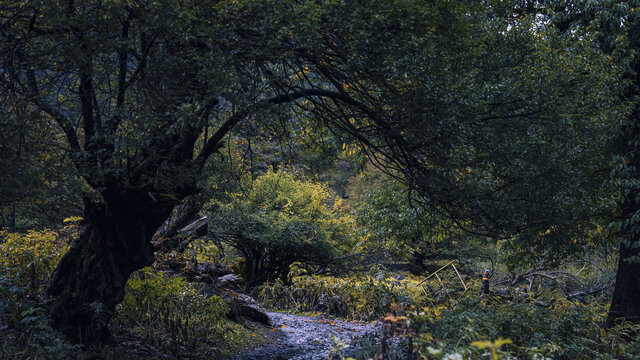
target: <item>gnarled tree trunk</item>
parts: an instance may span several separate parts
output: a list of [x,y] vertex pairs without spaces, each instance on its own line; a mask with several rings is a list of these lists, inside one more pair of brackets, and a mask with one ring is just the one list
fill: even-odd
[[170,212],[173,204],[159,202],[144,192],[137,191],[105,197],[105,203],[94,203],[85,200],[85,221],[88,223],[79,240],[62,259],[54,273],[47,289],[47,295],[51,298],[50,313],[53,318],[55,327],[77,342],[87,344],[107,341],[109,337],[108,324],[117,304],[124,299],[126,281],[135,270],[151,265],[154,260],[153,248],[150,241],[155,231]]

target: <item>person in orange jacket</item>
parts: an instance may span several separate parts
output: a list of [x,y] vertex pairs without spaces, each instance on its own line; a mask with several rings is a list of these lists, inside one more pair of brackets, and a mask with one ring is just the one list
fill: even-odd
[[482,279],[481,294],[486,295],[484,294],[488,295],[489,293],[489,284],[490,276],[490,272],[487,268],[482,274]]

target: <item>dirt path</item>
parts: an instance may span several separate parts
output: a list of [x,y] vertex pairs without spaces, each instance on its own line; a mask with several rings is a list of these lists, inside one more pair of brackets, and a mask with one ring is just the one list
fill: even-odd
[[374,323],[364,324],[362,323],[332,320],[316,317],[307,317],[281,313],[267,312],[275,329],[280,329],[275,342],[240,354],[232,359],[237,360],[252,360],[256,359],[275,360],[316,360],[325,359],[334,345],[331,339],[331,331],[335,334],[342,343],[352,346],[341,353],[345,356],[357,349],[357,341],[376,330],[378,324]]

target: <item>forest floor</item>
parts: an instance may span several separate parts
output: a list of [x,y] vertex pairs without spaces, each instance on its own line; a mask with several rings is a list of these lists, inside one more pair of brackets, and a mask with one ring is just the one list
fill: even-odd
[[[349,355],[367,343],[372,341],[373,335],[380,326],[379,322],[366,323],[335,320],[319,317],[312,317],[273,312],[267,312],[272,322],[272,329],[274,333],[273,342],[241,353],[235,356],[232,360],[251,360],[255,359],[276,360],[313,360],[326,359],[332,350],[337,348],[338,344],[332,339],[332,333],[341,344],[350,346],[340,352],[344,356]],[[333,358],[339,358],[336,353]]]

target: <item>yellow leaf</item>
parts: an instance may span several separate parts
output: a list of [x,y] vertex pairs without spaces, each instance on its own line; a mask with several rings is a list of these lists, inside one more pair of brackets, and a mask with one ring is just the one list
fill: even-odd
[[496,347],[501,347],[502,345],[511,344],[513,343],[512,340],[507,338],[507,339],[498,338],[495,342]]
[[476,347],[479,349],[484,349],[491,346],[492,344],[491,342],[487,341],[475,341],[471,343],[471,345]]

